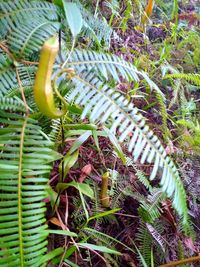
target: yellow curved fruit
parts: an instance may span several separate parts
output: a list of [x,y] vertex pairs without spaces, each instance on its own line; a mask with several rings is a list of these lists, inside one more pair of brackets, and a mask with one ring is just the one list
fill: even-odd
[[58,95],[61,100],[64,104],[64,107],[61,109],[56,108],[54,100],[53,90],[51,78],[52,76],[52,70],[54,62],[59,50],[59,45],[58,38],[54,36],[54,37],[49,38],[44,44],[41,50],[39,64],[38,69],[36,75],[34,87],[34,96],[35,102],[40,112],[50,118],[58,118],[62,116],[66,113],[66,107],[65,100],[59,95]]
[[156,1],[152,0],[148,0],[148,2],[145,8],[144,14],[141,19],[141,22],[143,30],[144,30],[145,25],[151,16],[153,11],[154,3]]

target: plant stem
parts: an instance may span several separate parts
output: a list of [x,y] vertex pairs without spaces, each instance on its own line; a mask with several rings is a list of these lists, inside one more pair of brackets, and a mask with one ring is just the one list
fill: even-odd
[[196,261],[200,261],[200,256],[196,256],[194,257],[190,257],[190,258],[177,261],[171,262],[167,264],[161,265],[158,267],[171,267],[178,266],[182,264],[189,263]]
[[73,37],[72,44],[71,50],[70,50],[67,58],[61,67],[62,70],[68,62],[73,51],[75,46],[75,43],[76,39],[74,38]]
[[99,0],[97,0],[97,3],[96,4],[94,17],[97,18],[97,14],[99,5]]

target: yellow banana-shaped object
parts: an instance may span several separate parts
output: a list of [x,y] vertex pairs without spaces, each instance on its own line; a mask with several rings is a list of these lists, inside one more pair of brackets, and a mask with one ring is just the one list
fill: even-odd
[[50,118],[58,118],[62,116],[66,113],[67,108],[67,104],[63,97],[60,95],[56,88],[54,88],[58,97],[59,97],[63,105],[63,108],[61,109],[56,108],[54,100],[52,81],[51,79],[52,77],[52,70],[54,62],[59,50],[59,45],[58,38],[54,36],[54,37],[49,38],[44,44],[41,50],[40,58],[39,63],[38,69],[36,75],[34,87],[34,96],[35,102],[40,112]]
[[154,3],[156,1],[152,0],[148,0],[148,2],[145,8],[144,13],[141,19],[141,23],[143,31],[144,31],[145,26],[147,22],[151,16],[153,11]]

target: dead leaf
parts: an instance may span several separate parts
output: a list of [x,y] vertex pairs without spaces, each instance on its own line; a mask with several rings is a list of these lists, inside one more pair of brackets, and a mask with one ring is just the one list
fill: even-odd
[[92,166],[91,164],[88,164],[86,165],[82,168],[80,176],[78,180],[78,182],[82,183],[91,172],[93,167]]

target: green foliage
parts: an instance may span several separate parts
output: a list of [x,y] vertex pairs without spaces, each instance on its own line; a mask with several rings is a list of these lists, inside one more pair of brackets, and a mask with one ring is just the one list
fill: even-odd
[[[133,14],[132,15],[133,9],[133,4],[131,0],[126,0],[126,8],[124,12],[124,15],[120,24],[120,26],[122,29],[122,31],[125,31],[127,29],[128,25],[128,20],[132,18]],[[135,2],[137,2],[136,0]]]
[[160,203],[164,198],[164,197],[161,191],[157,189],[154,189],[154,191],[146,197],[138,192],[133,192],[129,189],[130,190],[124,190],[124,194],[131,197],[136,200],[140,203],[140,207],[139,207],[138,211],[143,222],[153,223],[154,221],[160,217],[161,213]]
[[168,116],[166,105],[164,101],[163,100],[162,96],[158,93],[156,93],[156,98],[160,107],[160,113],[162,120],[162,131],[163,137],[166,142],[170,141],[169,140],[172,136],[169,130],[167,122]]
[[185,218],[187,211],[185,199],[185,193],[175,166],[166,153],[161,143],[145,123],[143,116],[139,113],[137,108],[133,104],[128,102],[122,95],[106,85],[102,85],[104,84],[96,78],[93,72],[82,71],[81,77],[77,76],[72,79],[76,86],[75,89],[68,94],[67,99],[70,103],[72,101],[78,104],[84,105],[84,109],[81,118],[85,118],[88,113],[90,119],[93,123],[98,122],[104,123],[109,120],[110,124],[107,125],[111,132],[115,134],[117,129],[119,133],[119,141],[122,142],[126,139],[131,131],[134,131],[134,135],[128,142],[129,151],[132,153],[135,162],[141,156],[140,162],[144,163],[146,159],[149,163],[154,162],[154,167],[149,180],[153,180],[156,176],[159,167],[163,168],[163,173],[161,183],[163,190],[167,193],[169,197],[173,197],[173,204],[180,214],[185,214]]
[[[0,87],[0,96],[10,96],[11,93],[15,91],[15,95],[17,91],[18,93],[19,88],[15,68],[14,70],[13,65],[11,59],[6,56],[0,48],[0,82],[1,80]],[[26,67],[23,65],[19,65],[18,67],[18,71],[20,75],[21,79],[22,85],[26,87],[32,85],[33,81],[33,71],[36,69],[33,67]]]
[[[78,1],[78,0],[76,1],[80,9],[83,19],[83,35],[85,39],[89,38],[99,47],[103,46],[108,47],[110,46],[111,37],[118,38],[120,38],[119,37],[114,30],[110,27],[105,19],[98,16],[97,15],[97,9],[94,16],[93,13],[90,9],[83,7],[85,6]],[[98,0],[96,8],[98,9]]]
[[171,79],[175,78],[178,79],[182,79],[194,84],[197,86],[200,86],[200,74],[194,74],[186,73],[188,74],[182,73],[176,73],[172,74],[169,74],[164,77],[165,79],[169,79],[167,78]]
[[[24,58],[30,58],[31,54],[38,51],[41,47],[45,40],[50,36],[54,35],[58,30],[60,26],[58,22],[45,20],[44,18],[43,18],[36,21],[35,18],[31,23],[31,18],[28,23],[20,24],[12,30],[8,37],[8,43],[11,50],[17,57]],[[20,36],[20,38],[17,37]]]
[[151,235],[148,230],[145,224],[140,224],[140,226],[138,230],[137,239],[140,242],[139,249],[147,264],[147,266],[150,266],[151,252],[152,239]]
[[151,250],[155,248],[158,252],[159,258],[159,262],[155,255],[157,254],[154,254],[155,261],[155,265],[157,262],[161,263],[163,259],[162,259],[164,254],[165,256],[166,249],[166,245],[165,240],[163,237],[163,233],[164,233],[162,225],[158,222],[154,222],[154,224],[153,225],[146,223],[140,223],[136,239],[139,243],[139,248],[140,252],[148,266],[150,266],[150,264],[152,256]]
[[3,110],[9,110],[21,112],[25,112],[25,110],[24,103],[20,100],[16,98],[16,99],[5,97],[0,97],[0,109]]
[[73,37],[74,39],[81,31],[81,27],[82,29],[83,23],[82,16],[80,10],[75,3],[73,3],[62,1],[64,9],[66,19]]
[[[0,37],[3,38],[8,34],[13,34],[18,27],[22,27],[22,25],[30,25],[35,21],[41,21],[41,17],[42,18],[49,21],[54,22],[58,20],[58,16],[57,9],[54,5],[49,3],[45,1],[18,1],[14,0],[16,1],[1,1],[0,4],[1,15],[0,20]],[[18,40],[23,32],[23,30],[20,35],[18,31],[17,40]],[[38,37],[42,38],[41,32],[38,33],[40,33]],[[46,38],[46,36],[43,36],[43,42]],[[32,28],[36,30],[37,30],[37,26],[36,28]],[[15,40],[16,42],[16,38],[15,36]],[[31,45],[34,46],[34,44]],[[36,43],[37,45],[37,40]]]
[[[153,224],[161,217],[161,201],[167,197],[172,199],[173,206],[183,220],[183,224],[187,224],[187,215],[186,194],[176,166],[167,153],[163,144],[150,128],[141,110],[136,107],[138,101],[130,101],[124,93],[115,88],[123,80],[150,88],[160,107],[160,114],[162,118],[162,134],[165,141],[171,137],[168,127],[168,108],[164,94],[147,73],[138,70],[134,65],[111,53],[105,53],[100,47],[110,46],[111,36],[118,37],[111,28],[115,16],[120,16],[119,1],[113,1],[109,7],[114,11],[109,24],[99,16],[97,2],[95,16],[79,2],[63,4],[59,1],[54,1],[55,5],[46,1],[15,1],[0,1],[0,118],[0,142],[1,157],[0,161],[1,199],[0,266],[46,266],[47,262],[56,256],[55,262],[62,257],[63,249],[54,250],[47,255],[47,237],[49,233],[66,235],[77,238],[63,257],[68,258],[79,247],[87,250],[120,255],[114,248],[113,244],[119,244],[134,252],[120,241],[100,232],[93,232],[103,223],[117,222],[114,214],[127,196],[137,201],[140,226],[138,237],[141,245],[137,251],[141,258],[149,267],[152,257],[152,246],[158,246],[164,253],[165,249],[161,229]],[[108,137],[126,166],[132,166],[137,178],[137,184],[143,188],[145,193],[133,192],[129,180],[117,172],[115,184],[111,186],[110,194],[112,198],[111,210],[102,209],[99,199],[99,191],[97,183],[80,183],[76,181],[64,181],[70,170],[82,155],[78,152],[87,140],[92,137],[100,155],[101,151],[98,138]],[[54,65],[52,81],[57,83],[58,88],[69,104],[69,110],[60,120],[50,120],[38,111],[34,102],[32,92],[40,49],[45,40],[59,33],[61,50]],[[62,177],[56,188],[58,194],[70,187],[78,189],[79,197],[73,196],[73,203],[76,208],[72,215],[73,220],[72,224],[79,234],[64,230],[62,232],[48,231],[45,216],[46,210],[44,200],[47,196],[46,190],[53,163],[62,157],[61,163],[57,164],[59,173]],[[178,67],[168,64],[163,72],[164,79],[178,79],[174,100],[178,95],[183,102],[187,103],[181,78],[198,86],[200,82],[199,74],[183,74],[178,72]],[[186,141],[195,146],[199,144],[199,123],[184,121],[177,122],[188,129],[194,141]],[[132,16],[132,1],[126,1],[126,6],[120,26],[124,31],[127,23]],[[138,163],[142,165],[147,162],[152,170],[149,177],[134,166]],[[128,150],[132,162],[125,162],[124,147]],[[160,56],[160,63],[164,62],[172,50]],[[71,51],[68,45],[71,41],[71,34],[75,37]],[[78,42],[79,38],[87,39],[86,45]],[[68,150],[68,141],[74,141],[66,154],[66,144]],[[85,227],[89,224],[94,227],[93,231]],[[177,17],[177,1],[175,1],[175,16]],[[134,1],[138,8],[142,6],[139,1]],[[79,24],[75,23],[76,19],[75,14],[80,18]],[[159,181],[162,188],[153,187]],[[74,74],[70,76],[68,71],[73,69]],[[168,70],[173,70],[171,74],[165,75]],[[63,157],[55,151],[62,151]],[[173,33],[177,36],[177,27]],[[76,12],[69,12],[69,7]],[[93,51],[97,46],[99,51]],[[90,238],[92,243],[86,242]]]
[[198,120],[194,121],[184,120],[180,120],[176,122],[178,123],[177,124],[183,127],[182,129],[181,144],[186,147],[190,149],[195,153],[200,154],[200,148],[199,150],[200,144],[200,126]]
[[45,203],[41,201],[47,196],[46,191],[49,174],[51,167],[50,163],[60,157],[51,148],[53,143],[44,137],[38,124],[35,120],[20,115],[20,108],[17,113],[0,112],[0,122],[7,126],[0,129],[0,145],[1,155],[0,159],[1,187],[0,197],[1,213],[1,239],[0,243],[1,249],[1,255],[0,262],[1,266],[47,266],[45,261],[42,265],[39,264],[41,257],[47,253],[47,239],[48,232],[44,230],[47,229],[46,220],[44,214],[46,210]]

